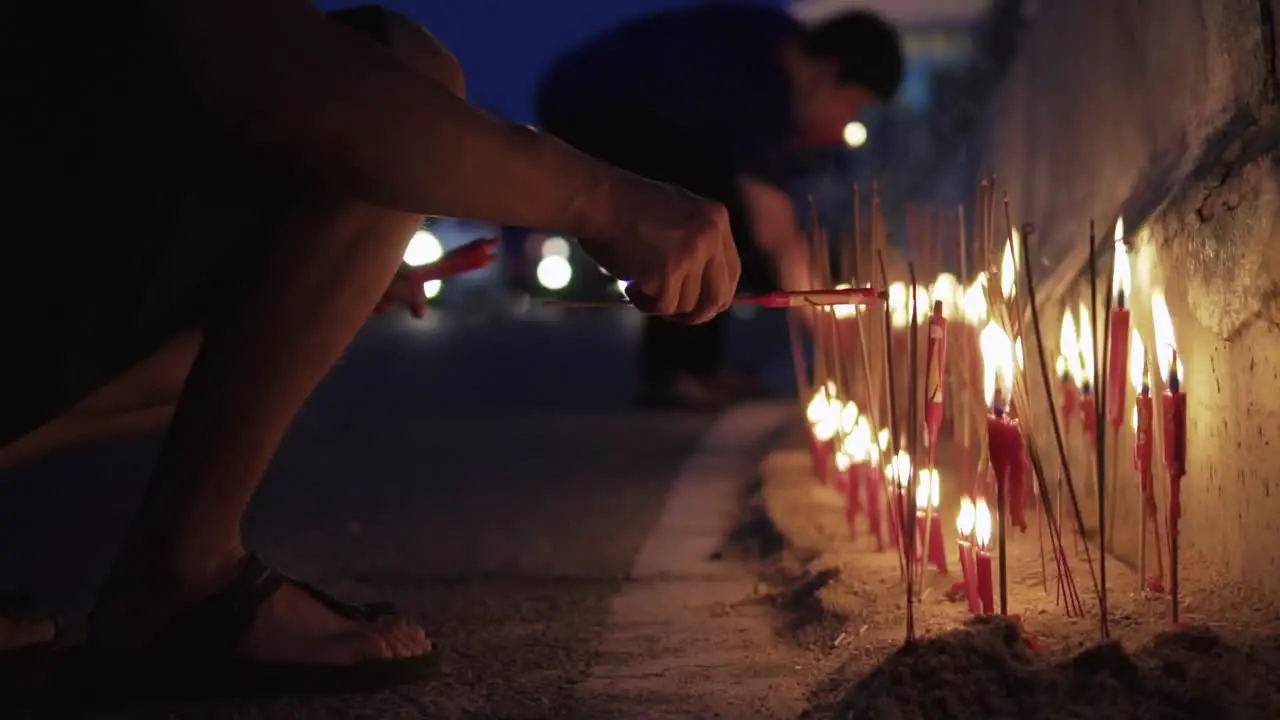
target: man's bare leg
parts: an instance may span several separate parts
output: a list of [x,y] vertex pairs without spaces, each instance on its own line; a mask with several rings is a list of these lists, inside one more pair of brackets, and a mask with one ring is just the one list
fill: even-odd
[[0,469],[12,468],[55,451],[102,440],[136,434],[159,427],[168,422],[200,345],[200,333],[192,332],[179,336],[153,355],[71,408],[68,412],[7,446],[0,448]]
[[[241,520],[278,445],[302,405],[363,324],[392,279],[408,241],[423,219],[317,193],[295,208],[273,236],[256,245],[264,255],[255,259],[241,288],[209,325],[176,409],[144,501],[91,620],[93,636],[103,643],[122,645],[145,641],[177,608],[213,592],[228,581],[244,554],[240,533]],[[368,659],[409,656],[428,651],[431,645],[418,627],[376,627],[339,618],[300,590],[286,585],[264,604],[239,649],[246,657],[273,661],[349,663]]]

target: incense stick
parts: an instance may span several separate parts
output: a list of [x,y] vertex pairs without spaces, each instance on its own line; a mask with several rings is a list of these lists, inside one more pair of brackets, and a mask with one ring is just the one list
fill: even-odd
[[[1094,460],[1097,477],[1097,497],[1099,533],[1100,601],[1100,630],[1102,639],[1109,639],[1109,620],[1107,602],[1106,571],[1105,488],[1105,435],[1103,423],[1103,413],[1105,409],[1105,389],[1100,374],[1097,335],[1092,345],[1094,363],[1093,377],[1096,399],[1094,410],[1095,416],[1095,437]],[[1091,316],[1092,332],[1097,324],[1097,282],[1096,251],[1097,239],[1094,223],[1091,219],[1089,229],[1089,267]],[[1103,349],[1104,357],[1108,340],[1104,325]],[[1108,294],[1107,306],[1111,302]]]
[[[1035,280],[1032,263],[1028,261],[1030,236],[1034,234],[1034,226],[1024,225],[1022,237],[1023,259],[1023,271],[1026,283],[1033,330],[1036,340],[1037,356],[1046,399],[1050,411],[1051,421],[1066,488],[1070,497],[1076,522],[1083,533],[1084,521],[1079,499],[1072,476],[1061,425],[1056,409],[1045,350],[1035,287]],[[1085,542],[1085,552],[1091,578],[1101,605],[1102,597],[1094,571],[1090,547]],[[1065,561],[1065,546],[1061,541],[1061,523],[1050,519],[1051,533],[1056,525],[1059,545],[1059,553]],[[1033,462],[1037,467],[1037,472],[1043,481],[1043,471],[1034,443],[1029,443]]]

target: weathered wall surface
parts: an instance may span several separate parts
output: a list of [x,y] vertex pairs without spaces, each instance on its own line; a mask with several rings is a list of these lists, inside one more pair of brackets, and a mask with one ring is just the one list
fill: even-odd
[[[1064,303],[1074,308],[1087,291],[1088,220],[1097,219],[1102,247],[1109,256],[1112,223],[1122,215],[1134,238],[1134,322],[1149,347],[1153,342],[1149,294],[1161,288],[1167,297],[1186,374],[1189,417],[1188,476],[1184,484],[1183,543],[1216,567],[1280,599],[1280,429],[1280,172],[1274,152],[1280,132],[1275,94],[1274,23],[1280,0],[1045,0],[1034,18],[978,144],[987,148],[988,168],[1010,194],[1016,220],[1035,223],[1037,244],[1032,250],[1041,296],[1048,358],[1056,358],[1059,321]],[[1136,557],[1136,487],[1130,472],[1131,432],[1124,428],[1119,445],[1121,458],[1112,541],[1121,560]],[[1045,436],[1039,446],[1052,449],[1052,436]],[[1075,474],[1086,473],[1080,458]]]

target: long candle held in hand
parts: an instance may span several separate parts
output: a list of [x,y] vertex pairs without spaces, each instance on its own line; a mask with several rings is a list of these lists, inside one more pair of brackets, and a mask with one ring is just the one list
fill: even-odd
[[[867,305],[884,300],[887,296],[886,291],[874,288],[836,288],[800,291],[776,291],[756,296],[741,296],[733,299],[734,305],[753,305],[773,309],[780,309],[806,307],[829,307],[849,305]],[[632,304],[627,300],[577,301],[551,299],[543,302],[545,306],[571,308],[601,308],[625,306]]]

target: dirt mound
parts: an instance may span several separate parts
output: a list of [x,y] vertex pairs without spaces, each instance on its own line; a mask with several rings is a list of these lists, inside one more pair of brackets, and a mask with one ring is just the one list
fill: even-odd
[[899,649],[847,691],[832,715],[838,718],[888,720],[915,718],[1005,718],[1172,719],[1176,718],[1255,719],[1280,717],[1280,637],[1269,637],[1235,644],[1206,629],[1194,628],[1160,635],[1132,654],[1116,643],[1098,645],[1065,659],[1051,659],[1032,652],[1015,623],[999,618],[977,618],[961,629]]

